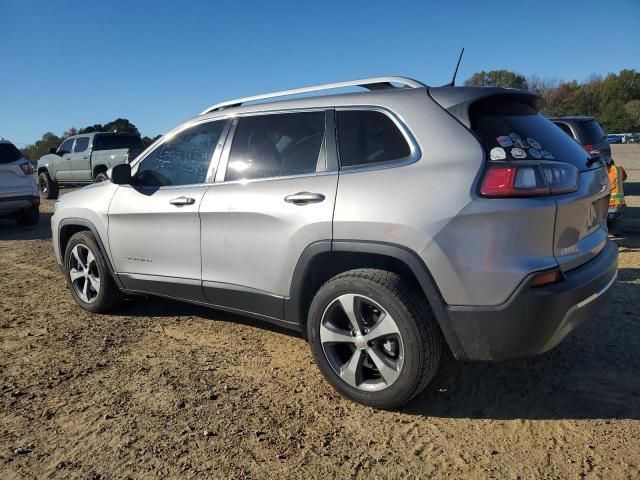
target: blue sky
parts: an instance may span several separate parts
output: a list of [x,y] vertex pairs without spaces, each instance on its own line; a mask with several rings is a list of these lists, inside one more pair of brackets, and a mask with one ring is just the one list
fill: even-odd
[[463,81],[476,71],[504,68],[539,76],[583,80],[592,73],[618,72],[622,68],[640,69],[640,0],[434,1],[411,2],[285,1],[208,1],[157,2],[111,0],[107,2],[0,0],[0,134],[20,146],[37,140],[46,130],[59,134],[71,126],[80,127],[124,117],[136,124],[143,135],[161,134],[208,105],[224,99],[326,82],[381,75],[405,75],[435,86],[449,81],[460,47],[467,48],[458,78]]

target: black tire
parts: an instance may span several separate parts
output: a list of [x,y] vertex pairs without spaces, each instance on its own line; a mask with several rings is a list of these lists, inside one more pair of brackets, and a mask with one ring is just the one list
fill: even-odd
[[[100,313],[107,312],[122,304],[124,300],[124,296],[115,283],[110,273],[109,269],[93,234],[88,231],[82,231],[73,235],[67,244],[64,256],[64,270],[69,288],[76,303],[86,310],[93,312]],[[72,259],[73,251],[76,246],[86,247],[91,253],[95,259],[95,264],[100,282],[100,287],[95,297],[90,302],[83,300],[76,289],[71,279]],[[85,277],[84,282],[88,281]]]
[[[343,273],[327,281],[316,294],[310,307],[307,325],[307,333],[312,352],[319,369],[327,381],[341,394],[349,399],[368,406],[383,409],[398,407],[406,403],[423,390],[436,373],[441,355],[443,338],[434,316],[424,295],[411,283],[404,280],[400,275],[387,271],[371,269],[358,269]],[[398,377],[389,385],[378,391],[367,391],[351,386],[338,375],[327,358],[320,340],[320,328],[323,315],[330,305],[343,294],[367,297],[382,307],[394,320],[404,345],[404,360]]]
[[59,186],[57,182],[53,181],[48,172],[44,171],[39,174],[39,181],[38,181],[40,192],[43,197],[47,199],[57,199],[59,194]]
[[22,226],[32,226],[38,224],[39,220],[39,207],[35,206],[30,208],[21,210],[16,214],[15,219],[18,224]]
[[94,181],[96,183],[97,183],[109,180],[107,175],[106,172],[100,172],[96,174]]

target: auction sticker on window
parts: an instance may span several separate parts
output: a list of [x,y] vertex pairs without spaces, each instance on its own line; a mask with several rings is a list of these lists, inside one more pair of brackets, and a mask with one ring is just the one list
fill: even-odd
[[532,148],[537,149],[541,149],[541,146],[539,142],[532,138],[527,138],[527,142]]
[[530,156],[536,159],[541,159],[543,156],[540,150],[534,148],[530,148],[528,151],[529,155]]
[[491,160],[502,160],[506,159],[506,153],[504,149],[500,147],[494,147],[490,152],[490,156]]
[[512,154],[513,158],[520,159],[524,159],[528,156],[527,155],[526,151],[521,148],[513,148],[511,151],[511,156]]
[[504,148],[513,146],[513,140],[508,136],[500,136],[496,138],[500,146]]

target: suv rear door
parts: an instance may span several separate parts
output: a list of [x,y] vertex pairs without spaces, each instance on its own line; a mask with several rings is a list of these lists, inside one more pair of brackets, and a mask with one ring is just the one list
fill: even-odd
[[20,196],[33,193],[31,187],[33,180],[30,175],[26,175],[20,167],[20,163],[27,163],[27,160],[23,158],[21,152],[12,143],[0,141],[0,198],[19,195]]
[[333,111],[314,110],[289,113],[267,113],[236,118],[222,156],[216,182],[205,194],[200,211],[202,227],[202,274],[204,294],[208,302],[228,309],[248,311],[279,320],[284,319],[284,298],[288,296],[295,267],[305,248],[317,241],[331,240],[333,212],[338,179],[332,121]]

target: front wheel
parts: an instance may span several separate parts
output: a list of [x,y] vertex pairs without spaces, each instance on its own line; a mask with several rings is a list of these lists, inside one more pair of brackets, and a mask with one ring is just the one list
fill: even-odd
[[64,259],[65,272],[68,284],[74,299],[82,308],[92,312],[107,312],[122,303],[124,297],[116,285],[111,275],[93,234],[87,231],[81,231],[71,237],[66,247]]
[[313,355],[322,374],[333,387],[346,397],[359,403],[378,408],[391,408],[401,406],[422,391],[435,374],[440,360],[442,344],[442,336],[426,298],[411,284],[393,272],[370,269],[359,269],[346,272],[331,279],[322,286],[311,303],[307,326],[307,332]]

